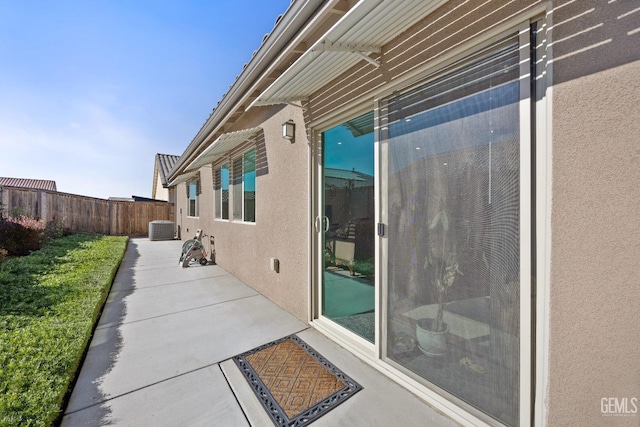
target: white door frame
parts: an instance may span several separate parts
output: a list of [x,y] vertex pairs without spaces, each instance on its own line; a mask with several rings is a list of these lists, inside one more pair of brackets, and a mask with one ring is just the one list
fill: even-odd
[[[492,420],[479,414],[463,402],[435,392],[399,370],[383,358],[386,353],[386,302],[387,280],[383,267],[387,261],[386,237],[377,236],[375,240],[376,278],[376,325],[374,345],[321,316],[321,297],[322,271],[320,259],[322,252],[321,218],[323,209],[320,198],[323,190],[321,132],[374,108],[375,135],[375,223],[387,224],[386,207],[386,167],[380,162],[386,154],[378,136],[380,99],[389,96],[393,91],[410,86],[430,72],[467,55],[470,51],[512,31],[518,31],[520,42],[520,131],[521,143],[520,158],[520,325],[520,423],[527,426],[532,419],[535,401],[535,425],[543,425],[546,411],[542,401],[547,368],[538,366],[536,370],[536,399],[533,401],[532,365],[534,360],[547,357],[545,349],[540,348],[548,339],[548,318],[545,314],[548,296],[544,284],[548,275],[548,212],[550,204],[548,193],[550,170],[547,165],[550,154],[549,132],[550,102],[547,96],[532,104],[530,90],[530,24],[541,11],[536,9],[525,16],[521,16],[477,39],[474,47],[455,52],[382,88],[372,97],[342,108],[321,121],[309,124],[310,158],[310,195],[311,231],[309,321],[314,327],[357,355],[367,363],[462,424],[493,426]],[[536,194],[532,194],[531,126],[537,127],[536,158]],[[536,337],[531,336],[533,316],[531,278],[538,275],[536,315],[537,331]],[[532,238],[537,238],[537,265],[532,265]],[[539,228],[535,237],[530,233],[534,216],[538,225],[544,227],[544,231]],[[537,212],[532,212],[530,203],[535,195],[537,202]],[[537,109],[536,123],[531,122],[532,105]],[[550,72],[549,56],[541,66]],[[536,345],[536,355],[532,354],[534,341]]]

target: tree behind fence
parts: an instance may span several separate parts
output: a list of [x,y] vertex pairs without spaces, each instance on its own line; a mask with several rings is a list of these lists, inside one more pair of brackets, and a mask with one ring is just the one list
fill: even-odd
[[171,220],[169,202],[126,201],[108,200],[52,191],[0,186],[0,210],[5,216],[14,213],[20,213],[38,219],[49,221],[57,221],[73,232],[86,232],[110,235],[124,235],[147,236],[149,222],[156,220]]

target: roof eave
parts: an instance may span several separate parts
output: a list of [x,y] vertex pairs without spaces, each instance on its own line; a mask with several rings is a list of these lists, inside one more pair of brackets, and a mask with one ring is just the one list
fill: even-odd
[[191,161],[192,157],[203,142],[211,135],[219,130],[251,94],[250,89],[256,86],[256,82],[265,77],[264,72],[274,59],[278,57],[290,41],[305,25],[309,19],[326,0],[294,0],[279,20],[270,34],[253,56],[249,62],[213,111],[169,173],[168,180],[173,181]]

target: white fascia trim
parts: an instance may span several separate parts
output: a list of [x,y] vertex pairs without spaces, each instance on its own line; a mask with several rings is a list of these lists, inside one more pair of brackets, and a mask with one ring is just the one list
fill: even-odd
[[189,181],[189,180],[197,175],[197,172],[188,172],[190,173],[185,173],[177,175],[168,185],[169,187],[174,186],[183,182]]

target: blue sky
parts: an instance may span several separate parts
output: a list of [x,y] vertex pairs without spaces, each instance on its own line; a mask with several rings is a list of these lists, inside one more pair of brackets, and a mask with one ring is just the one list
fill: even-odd
[[326,131],[324,137],[325,167],[348,170],[353,170],[373,176],[374,174],[374,133],[372,132],[360,136],[354,137],[352,133],[347,127],[340,125]]
[[59,191],[102,198],[151,195],[155,153],[181,154],[260,44],[264,35],[272,30],[277,17],[287,9],[291,0],[130,1],[122,0],[51,1],[0,0],[0,176],[55,180]]

